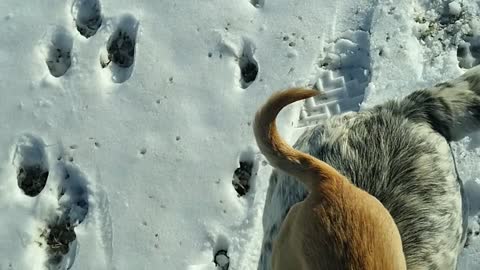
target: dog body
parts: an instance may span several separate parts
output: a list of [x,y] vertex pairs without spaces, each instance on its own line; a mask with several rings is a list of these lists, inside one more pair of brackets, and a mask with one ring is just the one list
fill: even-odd
[[254,131],[258,146],[269,161],[271,165],[284,171],[294,176],[307,187],[310,192],[305,200],[294,205],[288,213],[273,247],[272,268],[276,270],[287,270],[342,269],[401,270],[406,269],[405,257],[403,253],[402,244],[399,232],[392,217],[382,204],[373,196],[355,186],[334,168],[310,155],[294,149],[283,141],[277,131],[275,123],[276,116],[283,107],[294,101],[318,94],[317,90],[291,89],[273,95],[257,113],[254,124]]
[[[322,124],[306,130],[293,147],[330,165],[354,185],[377,198],[393,218],[401,236],[407,269],[455,269],[458,255],[466,238],[466,220],[468,208],[462,195],[463,187],[457,176],[448,141],[458,140],[480,127],[480,66],[467,72],[459,78],[446,83],[439,84],[432,88],[416,91],[400,101],[390,101],[386,103],[358,113],[350,113],[331,118]],[[263,218],[264,234],[263,244],[258,270],[271,270],[272,250],[275,250],[275,238],[280,239],[284,229],[282,223],[293,205],[305,199],[308,190],[295,177],[279,170],[274,170],[270,178]],[[283,254],[284,260],[288,260],[288,254]]]

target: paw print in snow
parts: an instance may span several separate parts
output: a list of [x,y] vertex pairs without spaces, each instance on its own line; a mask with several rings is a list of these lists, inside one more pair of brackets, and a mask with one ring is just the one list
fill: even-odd
[[110,67],[110,71],[112,74],[112,80],[117,83],[121,83],[127,80],[131,76],[135,60],[135,53],[136,41],[139,23],[132,15],[123,15],[119,20],[117,24],[117,29],[110,37],[106,45],[106,53],[101,54],[100,61],[102,68]]
[[45,62],[51,75],[55,77],[60,77],[64,75],[68,70],[71,66],[72,62],[71,58],[71,54],[73,46],[73,41],[72,37],[68,31],[64,28],[60,27],[55,27],[48,32],[45,36],[43,42],[44,43],[43,48],[45,56]]
[[77,0],[73,3],[71,12],[75,22],[76,27],[79,33],[86,38],[89,38],[96,34],[102,24],[101,3],[97,0]]
[[[138,20],[132,15],[125,14],[119,17],[111,19],[111,24],[115,30],[109,37],[105,46],[100,55],[100,63],[102,68],[107,70],[108,74],[114,83],[122,83],[129,79],[133,71],[135,60],[136,41],[139,24]],[[54,77],[59,78],[66,74],[72,65],[72,53],[74,41],[73,36],[67,28],[56,26],[45,35],[41,47],[49,73]],[[79,34],[88,39],[92,37],[99,32],[103,22],[103,17],[99,0],[75,0],[71,8],[71,15],[75,23],[75,27]]]
[[[31,134],[26,134],[19,137],[13,147],[11,163],[17,174],[18,187],[25,196],[35,197],[35,203],[31,205],[36,209],[54,209],[54,211],[46,211],[34,210],[32,218],[37,219],[37,224],[45,224],[43,228],[37,227],[35,231],[30,234],[38,240],[33,242],[45,249],[47,256],[45,263],[48,269],[68,269],[73,263],[76,256],[77,240],[75,228],[83,222],[88,214],[90,206],[89,200],[92,192],[88,189],[89,181],[79,168],[72,164],[61,160],[49,161],[42,138]],[[27,204],[23,201],[21,208],[25,208]],[[40,213],[37,217],[34,213]]]

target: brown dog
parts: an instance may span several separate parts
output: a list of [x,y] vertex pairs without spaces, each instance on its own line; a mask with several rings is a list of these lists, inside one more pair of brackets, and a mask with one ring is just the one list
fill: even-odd
[[342,174],[324,162],[291,147],[279,136],[275,123],[275,119],[282,108],[293,102],[317,95],[318,91],[299,89],[291,89],[274,94],[256,114],[254,128],[255,138],[260,149],[272,166],[293,176],[304,184],[310,193],[305,200],[294,205],[290,210],[273,245],[272,266],[274,270],[315,270],[320,269],[383,270],[406,269],[406,263],[399,232],[393,219],[385,207],[374,197],[350,183]]

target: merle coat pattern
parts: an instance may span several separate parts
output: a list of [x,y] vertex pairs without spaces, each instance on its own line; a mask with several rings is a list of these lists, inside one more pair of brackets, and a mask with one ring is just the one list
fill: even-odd
[[[356,185],[377,198],[389,211],[396,223],[401,235],[408,269],[455,269],[458,255],[463,247],[466,235],[468,205],[463,196],[463,186],[457,175],[450,149],[449,142],[458,140],[480,128],[480,67],[476,67],[454,80],[436,85],[432,88],[415,91],[400,101],[390,101],[365,111],[335,116],[320,125],[307,129],[293,147],[311,155],[331,165]],[[281,224],[292,205],[304,199],[306,195],[306,189],[292,177],[278,170],[274,170],[271,176],[263,216],[264,236],[258,270],[270,270],[272,246]]]

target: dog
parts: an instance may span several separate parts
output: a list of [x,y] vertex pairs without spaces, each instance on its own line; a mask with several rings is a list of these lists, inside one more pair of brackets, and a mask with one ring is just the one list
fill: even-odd
[[[399,232],[407,269],[456,269],[457,258],[466,240],[468,204],[463,194],[463,185],[457,174],[449,142],[459,140],[480,127],[480,66],[471,69],[456,79],[438,84],[430,88],[415,91],[401,100],[392,100],[367,110],[335,116],[316,126],[307,129],[299,138],[293,148],[321,161],[335,175],[339,175],[378,200],[392,217]],[[318,258],[329,260],[333,258],[320,252],[331,252],[310,241],[294,244],[289,239],[297,235],[301,238],[306,233],[293,224],[296,218],[314,224],[322,225],[329,217],[301,215],[295,212],[308,206],[293,206],[305,199],[308,193],[311,198],[322,192],[303,177],[309,172],[292,172],[292,167],[304,165],[304,158],[296,160],[298,152],[288,149],[276,149],[274,144],[269,146],[261,140],[279,140],[278,135],[271,137],[270,129],[275,127],[273,122],[256,122],[254,128],[259,147],[274,167],[267,192],[263,218],[264,235],[258,270],[269,270],[283,266],[271,264],[291,260],[297,263]],[[311,96],[299,93],[300,97],[289,97],[273,107],[277,110],[261,108],[256,117],[262,119],[261,113],[273,115],[284,105]],[[316,227],[311,239],[320,239],[325,232],[325,228]],[[352,232],[351,237],[374,237],[363,231]],[[318,182],[327,182],[333,175],[326,175],[324,179],[319,177]],[[377,204],[378,216],[388,216]],[[349,193],[342,191],[337,195],[360,194],[357,190]],[[305,269],[301,263],[290,269]],[[339,216],[349,208],[336,211]],[[349,245],[353,247],[359,244],[353,240]],[[310,250],[319,252],[315,254],[306,254]],[[362,195],[361,200],[372,197]],[[287,253],[288,248],[296,252]],[[324,185],[316,182],[316,187]],[[376,224],[373,218],[370,224]],[[341,263],[336,269],[342,269]],[[307,201],[314,200],[307,197]],[[280,162],[275,159],[285,160]],[[293,209],[293,214],[288,213]]]
[[305,200],[294,205],[289,211],[281,227],[273,248],[272,263],[272,268],[276,270],[313,269],[350,269],[399,270],[406,269],[406,264],[399,232],[392,217],[382,204],[373,196],[353,185],[339,172],[327,164],[309,155],[292,148],[280,138],[275,125],[275,118],[282,108],[292,102],[317,95],[317,91],[298,89],[292,89],[274,94],[261,109],[257,112],[254,123],[254,133],[258,146],[271,165],[293,176],[306,186],[309,194]]

